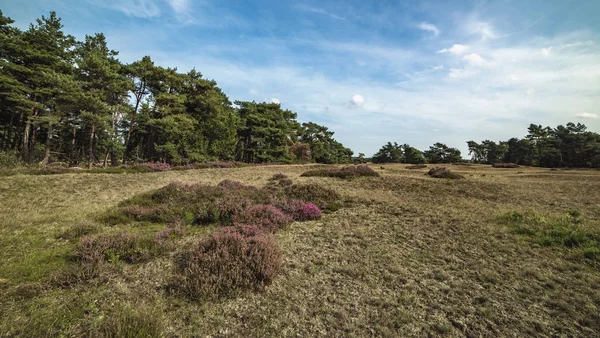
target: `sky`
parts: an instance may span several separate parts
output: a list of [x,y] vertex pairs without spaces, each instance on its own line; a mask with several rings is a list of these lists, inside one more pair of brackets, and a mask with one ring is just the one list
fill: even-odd
[[591,131],[600,132],[600,0],[401,1],[327,0],[274,1],[210,0],[0,0],[0,10],[17,21],[15,25],[24,29],[37,18],[54,10],[63,20],[64,30],[80,39],[97,32],[105,33],[110,48],[118,51],[121,62],[132,62],[150,54],[156,64],[185,71],[195,68],[207,78],[215,80],[231,100],[279,102],[283,108],[297,112],[299,121],[323,124],[336,133],[334,137],[356,153],[374,154],[386,142],[407,143],[424,151],[437,141],[461,149],[467,158],[466,140],[498,140],[526,136],[529,123],[553,127],[570,122],[583,122]]

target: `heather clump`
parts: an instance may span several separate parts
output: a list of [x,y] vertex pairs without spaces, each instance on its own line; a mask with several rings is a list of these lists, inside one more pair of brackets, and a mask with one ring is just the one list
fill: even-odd
[[461,174],[454,173],[450,170],[444,167],[437,167],[430,169],[428,173],[426,174],[434,178],[459,179],[464,179],[464,176],[460,175]]
[[154,162],[148,161],[150,162],[146,162],[138,164],[137,167],[145,169],[149,169],[146,171],[161,172],[167,171],[171,170],[171,166],[168,163],[164,162]]
[[300,176],[307,177],[335,177],[344,179],[357,177],[370,176],[377,177],[381,175],[366,165],[354,165],[341,168],[334,168],[316,169],[305,172]]
[[273,232],[283,227],[287,224],[292,221],[292,218],[274,206],[275,205],[255,205],[250,207],[243,213],[234,218],[234,222],[257,226],[268,231]]
[[513,163],[495,163],[491,165],[493,166],[491,167],[496,168],[517,168],[521,167],[517,164]]
[[335,204],[340,200],[341,196],[335,191],[316,184],[295,184],[285,188],[284,192],[287,198],[292,199],[300,200],[313,203],[322,209],[326,209]]
[[197,300],[201,299],[226,297],[235,295],[244,290],[259,290],[267,286],[280,271],[282,264],[282,254],[276,242],[271,238],[261,234],[245,235],[235,231],[223,231],[212,235],[198,242],[191,248],[179,254],[176,259],[175,270],[172,286],[174,290],[189,298]]
[[271,178],[268,179],[271,181],[280,181],[278,180],[288,179],[288,176],[282,173],[276,173],[278,174],[274,174]]

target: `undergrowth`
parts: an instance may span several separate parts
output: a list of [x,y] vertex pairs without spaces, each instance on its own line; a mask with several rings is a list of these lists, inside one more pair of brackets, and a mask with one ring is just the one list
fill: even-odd
[[372,169],[366,165],[355,165],[339,168],[330,168],[318,169],[307,171],[300,175],[303,177],[334,177],[344,179],[367,176],[368,177],[379,177],[380,175]]
[[586,225],[582,214],[576,210],[569,210],[561,217],[546,217],[530,211],[522,212],[514,211],[503,214],[499,216],[499,220],[510,228],[513,233],[528,237],[535,243],[541,246],[548,247],[562,247],[576,250],[585,259],[596,264],[600,263],[600,231],[592,228]]

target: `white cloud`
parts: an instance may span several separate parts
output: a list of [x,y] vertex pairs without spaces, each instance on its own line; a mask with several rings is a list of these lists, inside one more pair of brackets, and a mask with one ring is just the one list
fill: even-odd
[[546,57],[550,55],[552,50],[552,47],[548,47],[546,48],[542,48],[541,50],[541,54]]
[[590,40],[585,40],[587,41],[577,41],[573,43],[565,44],[561,45],[560,48],[567,48],[585,46],[590,46],[594,44],[594,42]]
[[277,98],[272,98],[271,101],[271,103],[280,104],[281,104],[281,101]]
[[190,7],[190,1],[188,0],[167,0],[169,4],[174,11],[179,14],[189,11]]
[[582,112],[575,115],[577,117],[587,119],[598,119],[598,114]]
[[440,70],[444,69],[444,66],[442,65],[439,65],[431,67],[431,70],[434,71]]
[[520,80],[520,78],[514,74],[510,74],[507,78],[508,81],[511,82],[519,82]]
[[473,66],[480,67],[484,66],[489,63],[478,54],[476,53],[472,53],[467,55],[462,59],[465,61],[470,65]]
[[431,32],[434,36],[438,36],[440,33],[440,31],[435,25],[424,22],[421,22],[418,27],[419,29]]
[[452,47],[443,49],[438,51],[437,53],[445,53],[449,52],[458,55],[463,53],[470,48],[469,46],[460,44],[454,44]]
[[479,73],[476,70],[467,68],[451,68],[448,75],[450,79],[463,79],[468,78]]
[[351,103],[356,106],[363,106],[365,102],[365,100],[363,96],[359,94],[356,94],[352,96],[352,98]]

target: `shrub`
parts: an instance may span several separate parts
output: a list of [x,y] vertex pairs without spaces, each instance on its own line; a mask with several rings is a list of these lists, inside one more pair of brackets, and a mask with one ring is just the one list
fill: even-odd
[[494,168],[519,168],[520,166],[514,163],[495,163],[491,166]]
[[434,178],[458,179],[464,179],[464,176],[454,173],[450,170],[444,167],[437,167],[430,169],[428,173],[426,174]]
[[102,234],[94,237],[86,236],[82,237],[76,249],[77,254],[83,265],[95,265],[104,262],[116,263],[122,261],[128,263],[135,263],[145,261],[157,255],[161,250],[159,243],[147,238],[140,237],[136,235],[124,231],[112,234]]
[[422,169],[427,168],[427,165],[423,164],[418,164],[414,165],[411,165],[406,167],[406,169]]
[[288,177],[288,176],[282,173],[276,173],[278,174],[274,174],[271,178],[268,179],[271,181],[278,181],[283,179],[287,179]]
[[183,237],[187,231],[183,225],[181,220],[180,220],[167,224],[164,230],[158,232],[155,236],[155,242],[162,244],[170,240],[171,240]]
[[293,181],[290,179],[282,179],[278,181],[278,185],[281,186],[289,186],[293,185]]
[[175,290],[192,299],[197,299],[217,298],[235,295],[243,290],[259,290],[270,284],[274,277],[279,273],[282,263],[282,255],[276,243],[271,238],[261,235],[245,236],[237,232],[228,231],[214,234],[207,238],[202,240],[190,249],[178,255],[176,259],[175,270],[172,286]]
[[251,225],[255,225],[267,231],[273,232],[283,227],[287,224],[292,221],[292,218],[281,211],[272,205],[255,205],[250,207],[242,214],[234,218],[234,222]]
[[156,172],[160,172],[167,171],[171,169],[171,167],[168,163],[162,162],[144,162],[146,163],[141,163],[136,166],[140,167],[144,167],[149,169],[152,171]]
[[296,184],[285,188],[284,193],[290,199],[300,200],[313,203],[322,209],[326,209],[340,200],[340,195],[335,191],[316,184]]
[[258,236],[264,234],[264,229],[255,225],[252,225],[237,223],[233,226],[227,226],[222,228],[220,232],[227,233],[238,233],[246,237]]
[[294,215],[294,219],[297,220],[301,221],[312,220],[320,218],[322,216],[322,212],[321,211],[315,204],[311,203],[302,203],[296,210],[295,214]]
[[18,152],[14,151],[0,151],[0,168],[16,168],[24,166],[25,164],[20,158]]
[[238,190],[247,189],[255,190],[256,188],[251,186],[247,186],[243,184],[240,182],[226,179],[226,180],[221,181],[218,185],[218,186],[229,189],[234,189]]
[[356,165],[340,168],[336,168],[320,169],[310,170],[300,175],[303,177],[335,177],[344,179],[349,178],[359,177],[366,176],[373,176],[378,177],[380,175],[372,169],[366,165]]

